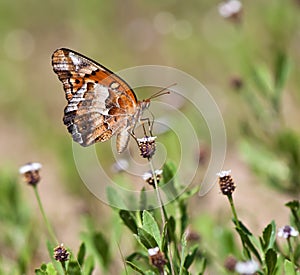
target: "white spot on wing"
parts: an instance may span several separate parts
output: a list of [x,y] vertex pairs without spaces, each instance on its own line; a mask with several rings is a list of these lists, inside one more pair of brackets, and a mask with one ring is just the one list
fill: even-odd
[[54,67],[57,71],[64,71],[69,70],[69,65],[65,62],[63,63],[55,64]]
[[109,92],[107,87],[102,86],[98,84],[96,84],[95,87],[95,99],[97,102],[97,107],[99,108],[99,112],[104,115],[108,115],[108,111],[109,111],[106,107],[105,101],[109,96]]
[[120,85],[120,84],[116,82],[112,82],[114,83],[111,83],[110,87],[113,89],[117,89]]
[[79,66],[82,62],[83,61],[79,58],[78,57],[78,56],[71,52],[70,51],[69,55],[71,59],[75,66]]

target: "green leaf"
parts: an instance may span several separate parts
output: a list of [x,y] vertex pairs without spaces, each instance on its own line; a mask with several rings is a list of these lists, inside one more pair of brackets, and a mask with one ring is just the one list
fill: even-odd
[[46,242],[48,253],[49,255],[52,260],[54,259],[54,247],[48,240],[47,243]]
[[141,240],[141,239],[137,234],[133,234],[133,235],[141,246],[147,251],[148,249]]
[[277,255],[274,249],[271,248],[266,252],[265,259],[268,272],[267,274],[270,275],[275,274],[277,259]]
[[83,268],[83,274],[88,275],[92,275],[95,265],[94,261],[94,257],[91,255],[87,257],[84,264],[82,270]]
[[179,202],[180,218],[180,235],[181,237],[184,233],[188,225],[188,221],[187,204],[185,202],[180,200]]
[[47,267],[45,263],[43,263],[40,268],[35,269],[35,274],[38,275],[42,275],[47,274],[46,269],[47,271]]
[[47,269],[48,275],[57,275],[57,271],[52,263],[48,263],[47,265]]
[[134,270],[140,274],[144,275],[146,274],[142,271],[144,270],[142,270],[137,266],[133,263],[129,261],[126,261],[127,266],[128,265]]
[[136,218],[132,212],[125,210],[120,210],[119,213],[119,215],[123,221],[126,226],[135,234],[139,233],[138,232],[138,228]]
[[285,153],[285,154],[289,161],[290,165],[291,165],[295,166],[291,168],[298,168],[300,164],[300,149],[299,151],[300,143],[300,139],[299,134],[292,130],[283,130],[278,134],[277,139],[277,147],[280,151],[281,152]]
[[184,264],[185,252],[187,244],[186,233],[182,235],[181,242],[181,249],[180,264],[180,268],[179,275],[185,274],[186,272],[186,268],[185,270]]
[[[248,229],[242,222],[243,221],[239,221],[239,225],[244,234],[248,235],[252,235],[252,234]],[[233,219],[233,221],[235,225],[236,227],[237,225],[237,224],[236,220]]]
[[280,94],[284,87],[286,83],[290,69],[290,61],[287,54],[284,52],[279,52],[276,58],[275,71],[275,89],[277,92],[277,94]]
[[272,79],[271,74],[269,69],[266,65],[261,63],[262,64],[257,64],[256,66],[252,68],[252,76],[257,89],[261,94],[263,96],[268,99],[269,98],[271,98],[273,87],[272,83]]
[[161,241],[162,243],[160,231],[157,223],[151,213],[145,210],[143,212],[143,222],[142,220],[143,225],[143,229],[152,235],[161,250]]
[[138,228],[138,236],[142,244],[148,249],[153,248],[158,246],[157,242],[156,241],[152,236],[151,234],[150,234],[142,228]]
[[285,258],[284,265],[284,274],[296,274],[295,272],[295,268],[294,264],[290,261],[286,259]]
[[46,266],[46,264],[42,264],[40,268],[39,269],[35,269],[35,274],[38,275],[52,275],[63,274],[63,271],[60,272],[62,273],[58,273],[55,269],[55,268],[52,263],[48,263]]
[[195,246],[191,252],[189,253],[188,254],[185,258],[184,262],[184,266],[186,269],[187,271],[189,268],[192,264],[195,259],[196,254],[197,256],[198,246]]
[[300,202],[296,200],[292,200],[294,201],[291,201],[285,204],[285,206],[289,207],[291,210],[295,210],[296,211],[300,209]]
[[183,265],[180,270],[180,271],[179,275],[189,275],[189,273],[185,268]]
[[44,271],[40,269],[35,269],[35,274],[38,275],[45,275],[48,274]]
[[163,189],[165,193],[168,198],[172,198],[177,197],[179,193],[176,188],[175,176],[176,172],[176,167],[174,163],[170,161],[169,161],[167,162],[166,162],[163,168],[163,185],[168,185],[166,186],[168,187]]
[[[237,255],[239,254],[239,250],[237,247],[237,242],[233,231],[223,227],[218,230],[218,232],[216,242],[222,242],[222,246],[221,246],[219,251],[220,255],[224,255],[223,256],[231,254],[233,255]],[[208,231],[210,227],[208,227]]]
[[175,178],[176,171],[176,167],[174,163],[170,161],[167,161],[163,167],[163,175],[164,183],[166,184],[170,182],[174,182]]
[[140,193],[140,205],[139,209],[143,210],[147,209],[147,200],[146,191],[145,187],[143,187]]
[[109,249],[109,244],[101,232],[97,232],[92,234],[92,243],[98,256],[102,259],[103,266],[106,267],[109,265],[110,256]]
[[142,259],[148,261],[149,259],[147,258],[149,257],[144,254],[140,252],[133,252],[133,253],[126,257],[126,261],[133,262],[134,260],[138,260]]
[[86,248],[84,243],[81,243],[77,256],[77,260],[79,265],[82,266],[84,263],[85,254],[86,252]]
[[167,233],[168,227],[168,222],[166,222],[163,229],[162,236],[162,242],[161,246],[162,248],[161,250],[166,254],[168,251],[168,237],[166,231]]
[[288,180],[290,173],[290,169],[286,162],[282,159],[278,158],[278,154],[276,152],[272,151],[266,147],[253,142],[249,141],[245,139],[240,142],[240,149],[244,159],[259,176],[264,180],[272,184],[272,186],[279,186],[284,182]]
[[203,275],[205,271],[207,264],[207,260],[204,256],[202,259],[202,265],[200,270],[199,271],[198,275]]
[[[241,230],[237,228],[236,229],[239,234],[243,244],[243,246],[247,253],[248,250],[252,252],[257,258],[260,262],[261,263],[262,261],[260,255],[258,251],[255,247],[255,245],[254,245],[249,237],[250,236],[253,234],[249,233],[251,234],[246,234],[247,231]],[[249,256],[248,254],[247,256]]]
[[176,237],[175,233],[176,229],[176,222],[173,216],[170,216],[167,222],[167,225],[169,240],[167,241],[172,242],[170,241],[176,242]]
[[127,208],[123,200],[116,190],[110,186],[109,185],[106,189],[107,197],[109,202],[111,206],[122,209],[126,209]]
[[263,232],[262,246],[265,252],[268,249],[273,247],[276,239],[276,226],[274,221],[273,221],[268,225],[267,225]]
[[41,270],[46,271],[47,269],[47,265],[45,263],[41,265]]
[[180,195],[179,199],[182,200],[186,200],[198,193],[200,189],[200,188],[199,184],[198,186],[196,186],[190,189],[185,191],[184,193]]
[[300,202],[295,200],[286,204],[286,206],[290,208],[293,220],[292,222],[296,227],[299,232],[300,230],[300,211],[299,213],[300,206]]
[[77,275],[81,275],[82,273],[80,267],[76,261],[70,261],[68,265],[68,270],[67,268],[68,274]]

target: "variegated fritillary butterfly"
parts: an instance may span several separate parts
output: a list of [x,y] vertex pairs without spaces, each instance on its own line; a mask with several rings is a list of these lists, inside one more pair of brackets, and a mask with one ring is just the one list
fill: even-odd
[[52,56],[52,65],[54,71],[63,85],[68,103],[64,111],[63,121],[72,136],[73,140],[83,146],[88,146],[98,142],[103,142],[109,140],[112,136],[116,135],[116,145],[118,153],[123,152],[126,148],[131,134],[142,115],[144,110],[149,107],[151,98],[139,101],[131,87],[122,79],[107,68],[84,56],[69,49],[62,48],[55,51]]

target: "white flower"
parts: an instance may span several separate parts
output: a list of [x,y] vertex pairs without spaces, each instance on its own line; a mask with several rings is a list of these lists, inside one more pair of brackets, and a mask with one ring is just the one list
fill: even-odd
[[254,274],[259,268],[259,264],[254,260],[248,260],[250,261],[242,262],[237,262],[235,266],[235,271],[240,274]]
[[219,12],[220,15],[225,18],[228,18],[234,15],[239,13],[241,11],[242,7],[242,5],[240,1],[236,0],[231,0],[229,1],[220,3],[218,8]]
[[153,136],[148,137],[146,136],[142,138],[137,138],[138,143],[145,143],[150,142],[150,143],[155,141],[157,137],[155,136],[151,137]]
[[299,234],[300,233],[291,226],[287,225],[283,227],[278,230],[278,237],[282,237],[286,239],[290,238],[291,237],[297,237]]
[[145,172],[142,176],[143,180],[146,181],[152,178],[152,173],[148,172]]
[[24,174],[29,172],[36,171],[40,170],[42,167],[43,166],[39,163],[35,162],[31,163],[28,163],[24,165],[21,168],[20,166],[19,172],[20,174]]
[[39,182],[41,178],[39,172],[42,167],[43,166],[39,163],[36,162],[32,163],[28,163],[19,168],[19,173],[23,175],[23,179],[27,184],[35,186]]
[[156,146],[155,141],[157,137],[155,136],[145,136],[142,138],[137,138],[136,140],[138,144],[140,152],[140,154],[143,158],[147,158],[149,161],[153,156],[155,152],[156,148]]
[[[149,179],[153,178],[153,176],[151,172],[145,172],[142,176],[142,177],[144,181],[148,181]],[[163,171],[161,170],[157,170],[159,169],[155,170],[155,173],[156,177],[159,176],[161,176]]]
[[226,170],[228,171],[222,171],[216,174],[217,176],[221,178],[227,176],[229,176],[231,172],[231,170]]
[[149,256],[153,256],[157,254],[158,254],[159,250],[160,251],[159,247],[154,247],[156,248],[152,248],[148,249],[148,252]]

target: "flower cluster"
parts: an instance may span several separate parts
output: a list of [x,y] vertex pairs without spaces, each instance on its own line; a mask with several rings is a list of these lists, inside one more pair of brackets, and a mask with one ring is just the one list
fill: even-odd
[[222,17],[226,19],[230,19],[236,22],[238,22],[241,20],[242,10],[242,3],[238,0],[228,0],[230,1],[223,2],[219,4],[219,13]]
[[231,170],[227,170],[229,171],[222,171],[219,173],[217,173],[217,175],[219,178],[219,183],[220,189],[222,193],[223,194],[227,196],[232,195],[236,187],[234,182],[233,179],[230,174],[231,172]]
[[60,245],[55,248],[54,249],[54,258],[55,260],[60,262],[64,262],[69,260],[69,256],[70,254],[64,246],[62,243],[61,245]]
[[155,141],[157,137],[155,135],[154,137],[150,136],[151,137],[146,136],[142,138],[137,138],[137,142],[139,147],[141,156],[144,158],[151,159],[155,152],[156,148],[156,146]]
[[153,266],[157,267],[160,272],[162,273],[165,265],[166,265],[167,261],[165,257],[163,252],[161,251],[160,251],[159,247],[154,247],[156,248],[152,248],[148,249],[148,253],[150,261],[150,262]]
[[235,271],[239,274],[247,274],[249,275],[256,274],[256,273],[259,269],[259,264],[254,260],[248,260],[250,261],[242,262],[237,262],[235,266]]
[[300,233],[291,226],[287,225],[283,227],[278,230],[278,237],[282,237],[286,239],[289,239],[291,237],[297,237],[299,234]]
[[42,167],[43,166],[39,163],[35,162],[31,162],[26,164],[21,167],[20,166],[19,173],[22,175],[25,182],[31,185],[37,185],[37,183],[41,180],[39,172]]
[[236,257],[230,256],[225,260],[224,267],[229,271],[239,273],[237,274],[249,275],[258,274],[256,273],[259,269],[259,265],[258,262],[252,259],[247,261],[237,261]]
[[147,172],[142,175],[143,180],[149,184],[149,185],[153,186],[154,189],[155,187],[154,175],[156,178],[157,184],[159,183],[162,176],[163,171],[158,169],[156,170],[155,171],[155,175],[152,174],[152,172]]

